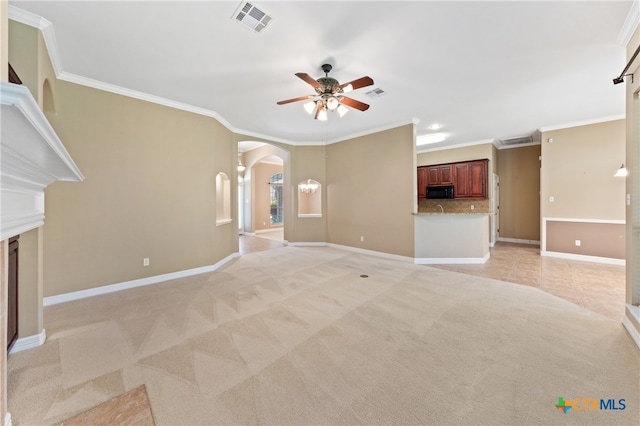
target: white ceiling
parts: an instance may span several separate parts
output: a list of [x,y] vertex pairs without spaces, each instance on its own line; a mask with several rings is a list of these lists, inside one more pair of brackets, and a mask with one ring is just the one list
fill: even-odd
[[[430,133],[429,124],[439,123],[448,140],[436,146],[512,138],[531,134],[538,129],[624,117],[625,84],[611,84],[626,64],[623,26],[631,8],[632,1],[498,1],[408,1],[261,1],[254,3],[275,19],[259,34],[231,19],[241,1],[105,1],[33,1],[10,0],[10,17],[28,11],[50,21],[48,42],[54,39],[57,51],[53,60],[62,79],[110,85],[120,91],[131,91],[218,117],[232,130],[296,144],[328,142],[416,121],[418,135]],[[320,66],[325,62],[335,66],[330,75],[343,83],[367,75],[374,79],[374,86],[352,92],[349,96],[372,105],[367,112],[352,110],[343,118],[331,115],[327,122],[319,122],[305,112],[301,102],[278,106],[276,101],[314,93],[313,88],[293,74],[301,71],[317,78],[323,75]],[[364,94],[372,88],[381,88],[386,94],[372,100]]]

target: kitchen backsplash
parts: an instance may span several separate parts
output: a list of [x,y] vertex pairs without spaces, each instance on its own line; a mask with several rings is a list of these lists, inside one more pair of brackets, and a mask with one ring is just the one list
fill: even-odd
[[[432,199],[432,200],[422,198],[418,200],[418,213],[442,213],[443,209],[445,213],[490,213],[490,199]],[[472,204],[474,207],[473,211],[471,208]],[[442,210],[441,208],[437,205],[442,205]]]

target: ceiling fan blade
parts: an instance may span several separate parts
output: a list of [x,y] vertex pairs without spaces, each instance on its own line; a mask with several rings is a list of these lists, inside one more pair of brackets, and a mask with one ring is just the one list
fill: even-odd
[[286,100],[278,101],[277,103],[278,105],[282,105],[294,102],[301,101],[305,100],[312,99],[316,96],[314,95],[306,95],[308,96],[303,96]]
[[343,89],[347,86],[351,85],[353,91],[354,90],[375,84],[374,83],[373,79],[367,76],[360,78],[340,85],[340,89]]
[[340,99],[340,103],[362,111],[366,111],[370,106],[369,105],[354,99],[347,97],[342,96]]
[[321,88],[321,86],[317,81],[307,74],[305,73],[296,73],[295,75],[301,79],[309,84],[316,89]]

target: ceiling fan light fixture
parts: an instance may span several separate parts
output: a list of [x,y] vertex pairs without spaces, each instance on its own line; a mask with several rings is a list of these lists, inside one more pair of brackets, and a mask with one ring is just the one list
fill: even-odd
[[333,111],[334,110],[340,105],[340,103],[338,99],[336,97],[332,96],[327,99],[326,104],[328,109]]
[[314,111],[316,107],[316,102],[312,101],[311,101],[304,104],[304,108],[307,113],[312,114]]
[[342,92],[345,93],[347,93],[353,91],[353,85],[351,84],[347,84],[346,86],[342,88]]
[[319,106],[320,110],[319,110],[317,115],[317,119],[321,121],[326,121],[328,117],[327,113],[327,109],[323,106]]
[[349,109],[342,105],[339,105],[336,110],[337,110],[338,113],[340,118],[342,118],[348,111],[349,113]]

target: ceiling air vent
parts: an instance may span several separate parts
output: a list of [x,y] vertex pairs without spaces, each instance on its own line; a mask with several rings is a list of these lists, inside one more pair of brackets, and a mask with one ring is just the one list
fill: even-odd
[[528,145],[539,144],[541,137],[540,133],[537,129],[532,135],[516,137],[507,139],[498,139],[495,145],[498,148],[506,148],[513,147],[521,145]]
[[518,137],[509,139],[505,139],[501,140],[501,144],[504,146],[509,146],[533,143],[533,139],[530,135],[525,137]]
[[262,10],[255,6],[256,5],[245,1],[241,3],[235,12],[232,18],[255,31],[256,32],[261,32],[269,23],[272,19],[272,17]]
[[375,88],[375,89],[369,91],[365,93],[368,96],[372,98],[377,98],[387,93],[383,91],[383,90],[379,88]]

